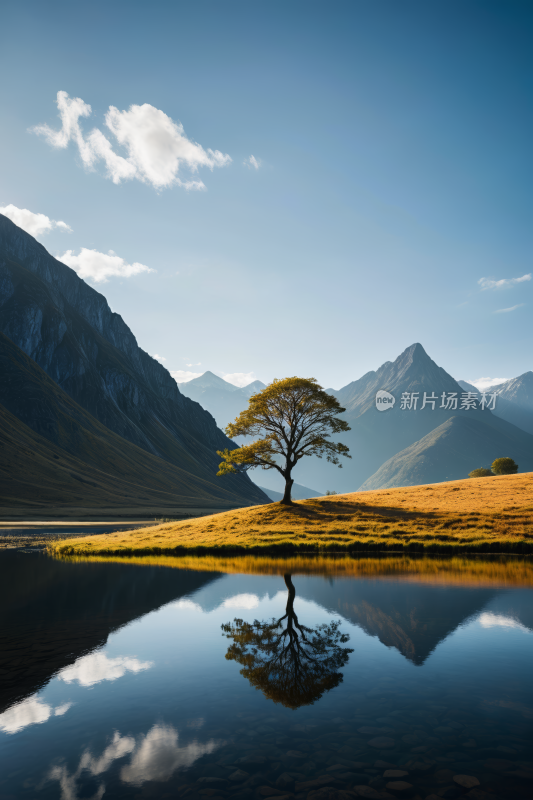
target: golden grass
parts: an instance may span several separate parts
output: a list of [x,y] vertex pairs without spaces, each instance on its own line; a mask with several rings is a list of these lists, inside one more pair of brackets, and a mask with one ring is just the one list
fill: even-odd
[[275,503],[219,513],[197,519],[163,524],[130,531],[79,538],[51,543],[48,548],[54,553],[67,555],[86,554],[146,555],[151,554],[198,552],[338,552],[365,550],[397,550],[439,552],[533,552],[533,473],[473,479],[428,485],[314,498],[286,506]]
[[338,579],[355,577],[443,585],[458,585],[477,588],[490,587],[533,586],[533,563],[532,559],[513,556],[471,557],[454,556],[450,557],[398,555],[372,556],[349,556],[298,555],[282,557],[263,555],[245,555],[239,556],[199,555],[171,556],[167,555],[119,556],[79,555],[68,557],[68,561],[83,562],[123,563],[229,574],[282,575],[289,573],[293,575],[319,575]]

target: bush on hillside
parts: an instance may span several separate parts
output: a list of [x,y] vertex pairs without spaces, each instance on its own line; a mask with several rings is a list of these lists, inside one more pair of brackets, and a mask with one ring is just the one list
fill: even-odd
[[507,457],[497,458],[492,464],[491,467],[493,474],[499,475],[516,474],[518,470],[518,466],[515,461],[511,458]]
[[473,478],[493,476],[494,473],[490,470],[485,468],[477,468],[469,473],[469,478]]

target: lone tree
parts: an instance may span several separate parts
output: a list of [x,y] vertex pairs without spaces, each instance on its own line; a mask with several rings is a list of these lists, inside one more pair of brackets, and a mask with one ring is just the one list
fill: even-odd
[[492,472],[496,475],[517,474],[518,466],[512,458],[506,457],[496,459],[491,466]]
[[226,654],[226,659],[235,661],[243,667],[240,672],[257,689],[261,690],[267,698],[294,710],[304,705],[312,705],[326,692],[338,686],[343,680],[342,670],[353,650],[342,646],[349,640],[349,636],[339,631],[340,621],[333,621],[310,628],[301,624],[294,610],[295,590],[290,573],[283,576],[288,590],[288,596],[285,615],[278,620],[246,622],[241,619],[222,625],[222,629],[227,638],[233,640]]
[[[336,415],[345,411],[334,397],[327,394],[315,379],[293,377],[280,380],[275,380],[262,391],[249,398],[249,406],[235,420],[226,427],[226,433],[231,439],[240,436],[257,436],[262,437],[248,445],[232,450],[216,451],[223,459],[217,475],[246,471],[255,467],[278,470],[285,480],[285,490],[281,504],[291,505],[292,471],[297,463],[305,456],[326,457],[327,461],[341,467],[338,456],[350,457],[348,446],[328,440],[331,435],[351,430],[348,424]],[[276,458],[283,463],[278,464]]]

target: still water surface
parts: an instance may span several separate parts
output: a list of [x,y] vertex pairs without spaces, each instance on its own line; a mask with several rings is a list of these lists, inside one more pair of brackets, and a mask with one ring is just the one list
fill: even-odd
[[529,561],[414,560],[410,558],[268,561],[257,559],[160,559],[149,564],[57,561],[37,552],[0,552],[0,798],[182,798],[197,800],[281,797],[302,800],[348,800],[355,797],[410,797],[529,798],[533,796],[533,564]]

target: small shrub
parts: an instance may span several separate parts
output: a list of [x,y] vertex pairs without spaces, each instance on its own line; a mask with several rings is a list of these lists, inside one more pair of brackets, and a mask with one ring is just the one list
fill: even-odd
[[494,474],[491,470],[484,468],[477,468],[469,473],[469,478],[488,477]]
[[339,494],[336,491],[332,490],[327,490],[325,494],[325,496],[331,496]]

